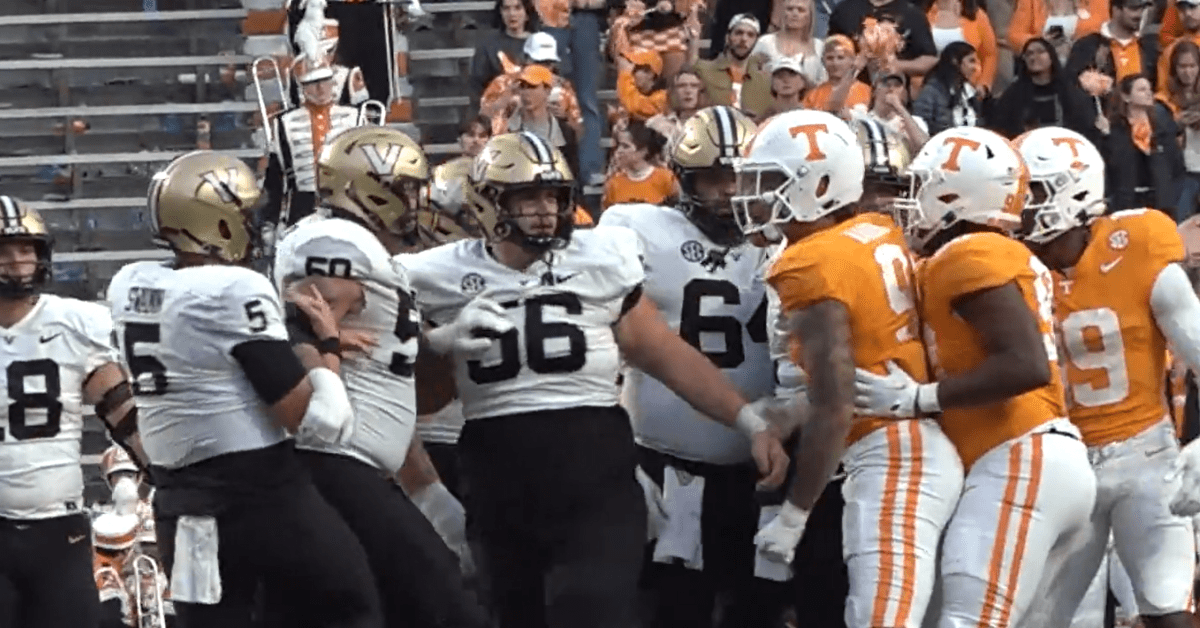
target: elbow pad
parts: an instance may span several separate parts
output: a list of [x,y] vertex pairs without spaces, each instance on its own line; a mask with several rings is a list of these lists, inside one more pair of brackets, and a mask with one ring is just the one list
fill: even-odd
[[326,368],[317,368],[309,371],[308,375],[313,391],[299,429],[300,436],[328,444],[340,444],[349,439],[353,426],[353,414],[348,396],[343,383],[339,376]]
[[105,392],[94,408],[96,414],[103,422],[112,441],[126,451],[131,459],[145,472],[143,463],[129,443],[130,439],[137,433],[138,429],[137,421],[138,411],[136,404],[131,405],[123,416],[111,416],[114,412],[133,397],[132,385],[127,381],[123,381]]
[[1170,264],[1161,271],[1156,279],[1151,293],[1150,302],[1156,322],[1176,354],[1181,358],[1196,372],[1200,372],[1200,302],[1184,270],[1177,264]]

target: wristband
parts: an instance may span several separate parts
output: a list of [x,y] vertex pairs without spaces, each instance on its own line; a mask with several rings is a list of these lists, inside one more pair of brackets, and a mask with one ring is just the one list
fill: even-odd
[[329,354],[337,355],[340,359],[340,341],[338,337],[330,337],[317,341],[314,345],[321,355]]
[[741,409],[736,417],[735,426],[750,439],[759,433],[768,430],[769,426],[765,419],[749,404],[745,404]]
[[922,384],[917,387],[914,403],[917,415],[942,412],[938,398],[938,383],[931,383],[929,384]]

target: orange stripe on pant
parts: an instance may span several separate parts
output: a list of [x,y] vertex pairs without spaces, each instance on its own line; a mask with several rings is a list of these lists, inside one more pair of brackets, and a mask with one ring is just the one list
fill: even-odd
[[916,590],[916,522],[923,470],[923,446],[920,426],[917,421],[908,421],[906,426],[910,436],[912,468],[908,480],[902,523],[904,532],[903,559],[904,578],[902,583],[900,600],[894,626],[905,626],[912,609],[913,598]]
[[[1001,511],[994,539],[994,544],[989,565],[988,581],[985,588],[986,594],[981,611],[978,628],[987,628],[993,606],[998,595],[998,590],[1004,559],[1007,534],[1011,515],[1011,508],[1005,507]],[[1017,489],[1020,479],[1021,443],[1014,444],[1010,451],[1008,474],[1008,479],[1002,504],[1015,504]]]
[[892,556],[895,503],[895,497],[899,480],[901,460],[901,446],[899,425],[894,423],[885,427],[888,444],[889,458],[884,491],[882,499],[879,527],[879,580],[872,612],[872,626],[883,626],[889,599],[889,593],[892,583],[894,566]]
[[1002,610],[999,625],[1004,626],[1008,625],[1011,614],[1029,531],[1039,491],[1043,462],[1043,434],[1036,434],[1031,438],[1032,454],[1029,483],[1027,487],[1025,500],[1021,507],[1022,514],[1008,581],[1008,602]]

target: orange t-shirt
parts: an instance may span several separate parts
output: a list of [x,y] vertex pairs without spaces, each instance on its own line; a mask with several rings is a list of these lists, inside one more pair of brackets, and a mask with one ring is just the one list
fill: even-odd
[[[839,113],[830,108],[830,98],[835,86],[832,81],[828,81],[806,92],[803,102],[803,106],[808,109],[817,109],[827,111],[831,113]],[[846,97],[843,107],[848,109],[858,105],[869,106],[871,98],[871,88],[861,81],[855,81],[851,86]]]
[[[1042,332],[1052,372],[1058,369],[1053,314],[1053,279],[1046,267],[1020,242],[996,233],[973,233],[955,239],[943,246],[918,269],[921,315],[925,325],[925,343],[930,352],[930,361],[938,378],[960,374],[975,369],[989,355],[976,330],[955,312],[954,303],[959,298],[979,291],[1016,283]],[[1061,379],[1056,377],[1047,385],[1001,402],[983,405],[944,409],[941,421],[944,432],[955,445],[966,468],[990,450],[1051,420],[1066,416]]]
[[1062,359],[1070,418],[1079,428],[1087,445],[1097,446],[1128,439],[1148,428],[1170,414],[1165,387],[1167,341],[1157,325],[1149,304],[1152,287],[1163,267],[1184,260],[1183,244],[1173,221],[1158,210],[1125,210],[1096,220],[1091,227],[1091,240],[1068,280],[1060,277],[1056,284],[1056,314],[1065,355]]
[[1127,42],[1123,43],[1115,39],[1109,39],[1109,43],[1112,54],[1116,77],[1116,81],[1120,81],[1124,77],[1142,72],[1142,65],[1140,55],[1139,39],[1136,37]]
[[665,167],[654,167],[649,176],[642,180],[635,180],[631,178],[624,172],[617,172],[606,181],[602,206],[606,208],[612,205],[623,203],[644,203],[659,205],[675,194],[676,182],[674,174]]
[[[786,249],[770,270],[767,279],[779,295],[783,312],[792,312],[825,300],[836,300],[845,305],[849,314],[855,366],[886,375],[886,362],[894,361],[920,383],[929,382],[926,356],[918,335],[918,324],[911,258],[902,233],[889,216],[867,212],[808,237]],[[895,423],[895,419],[857,417],[847,441],[851,444],[876,429]],[[793,342],[792,359],[803,368],[800,348]]]
[[645,95],[637,89],[632,72],[622,71],[618,74],[617,89],[618,98],[620,103],[634,120],[644,121],[658,114],[665,113],[668,109],[667,92],[661,88]]

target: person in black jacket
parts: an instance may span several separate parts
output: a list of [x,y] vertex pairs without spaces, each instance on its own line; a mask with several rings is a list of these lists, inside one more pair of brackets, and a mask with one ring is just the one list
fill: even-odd
[[1110,0],[1110,19],[1102,25],[1100,31],[1080,38],[1073,44],[1067,62],[1067,76],[1076,80],[1085,69],[1097,69],[1117,81],[1137,72],[1149,78],[1153,88],[1160,51],[1157,35],[1140,33],[1140,27],[1144,13],[1153,4],[1148,0]]
[[1177,186],[1184,172],[1182,154],[1177,140],[1178,128],[1168,108],[1155,100],[1149,77],[1136,73],[1121,80],[1115,93],[1110,131],[1104,143],[1106,162],[1114,167],[1108,168],[1109,211],[1148,207],[1159,209],[1173,216],[1178,197]]
[[1011,139],[1029,130],[1045,126],[1059,126],[1078,132],[1096,143],[1100,141],[1100,135],[1095,125],[1096,108],[1079,86],[1067,78],[1052,44],[1044,38],[1037,37],[1029,40],[1024,47],[1018,62],[1016,81],[1005,90],[991,109],[988,121],[992,129]]

